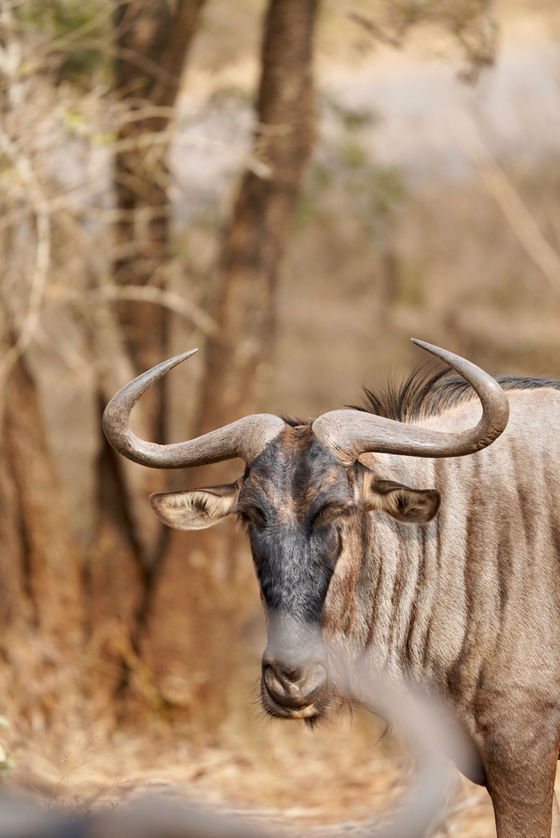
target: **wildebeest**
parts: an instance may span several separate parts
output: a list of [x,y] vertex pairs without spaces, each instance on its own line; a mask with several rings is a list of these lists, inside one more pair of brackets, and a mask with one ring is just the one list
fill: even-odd
[[359,649],[373,671],[405,676],[448,701],[476,747],[479,763],[473,779],[486,785],[493,801],[498,838],[543,838],[550,835],[554,777],[560,742],[560,382],[538,379],[494,379],[470,362],[440,348],[415,341],[458,373],[460,378],[411,378],[402,391],[385,400],[370,394],[370,410],[336,409],[308,422],[295,422],[266,414],[252,415],[190,441],[162,446],[138,439],[129,428],[129,412],[144,390],[192,353],[169,359],[126,385],[107,406],[103,427],[115,449],[138,463],[159,468],[194,466],[239,456],[247,463],[244,475],[233,484],[151,496],[155,512],[167,525],[183,529],[205,528],[232,514],[246,525],[269,624],[268,644],[262,659],[261,695],[265,711],[277,717],[314,720],[336,705],[323,638],[342,634],[351,648]]

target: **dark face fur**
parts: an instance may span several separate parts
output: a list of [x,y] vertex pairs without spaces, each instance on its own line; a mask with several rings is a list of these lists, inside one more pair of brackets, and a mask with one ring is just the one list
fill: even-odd
[[312,718],[322,714],[330,700],[325,658],[320,636],[322,610],[331,578],[342,548],[342,521],[356,511],[353,486],[349,471],[312,437],[308,426],[289,428],[260,455],[249,470],[239,494],[238,511],[248,530],[256,570],[268,618],[268,644],[263,657],[261,693],[264,708],[272,715],[294,718]]
[[191,529],[207,527],[229,514],[236,514],[247,529],[268,621],[268,640],[262,661],[261,696],[264,709],[273,716],[312,720],[322,715],[333,701],[321,631],[322,612],[330,581],[343,547],[345,529],[357,517],[374,509],[386,511],[400,521],[419,524],[433,517],[439,504],[438,492],[415,490],[389,481],[379,480],[361,464],[345,467],[314,438],[309,424],[295,427],[287,426],[249,466],[242,480],[231,485],[199,490],[153,495],[152,502],[157,514],[164,522],[178,528]]

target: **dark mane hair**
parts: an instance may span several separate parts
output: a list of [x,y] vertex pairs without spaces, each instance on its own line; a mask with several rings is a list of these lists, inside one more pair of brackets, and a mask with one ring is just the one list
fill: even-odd
[[[462,378],[452,374],[449,367],[434,371],[432,365],[417,367],[400,385],[390,380],[384,390],[376,392],[364,387],[365,405],[349,405],[351,408],[402,422],[412,421],[441,413],[451,407],[475,397],[474,389]],[[560,390],[560,380],[526,377],[500,376],[496,379],[505,390],[526,389],[536,389],[551,387]]]

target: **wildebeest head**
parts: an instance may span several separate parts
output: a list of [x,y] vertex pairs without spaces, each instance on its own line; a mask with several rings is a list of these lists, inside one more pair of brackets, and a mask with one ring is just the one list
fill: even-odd
[[191,441],[161,446],[138,439],[127,425],[131,408],[148,386],[193,353],[187,353],[160,364],[127,385],[111,400],[104,414],[104,430],[115,448],[134,461],[154,467],[186,467],[239,456],[247,463],[244,476],[233,484],[151,496],[154,509],[163,522],[178,529],[203,529],[234,515],[246,526],[268,619],[268,643],[262,659],[261,697],[266,712],[279,717],[313,719],[322,714],[331,700],[326,657],[321,635],[322,610],[333,573],[350,531],[359,517],[377,509],[405,523],[424,524],[437,513],[440,495],[430,487],[409,487],[379,478],[357,460],[364,452],[382,452],[430,457],[459,456],[477,451],[491,443],[507,426],[508,402],[497,382],[473,364],[440,348],[420,344],[454,368],[473,386],[482,401],[483,415],[475,429],[455,434],[435,431],[352,410],[338,410],[323,414],[312,422],[298,425],[268,414],[253,415]]

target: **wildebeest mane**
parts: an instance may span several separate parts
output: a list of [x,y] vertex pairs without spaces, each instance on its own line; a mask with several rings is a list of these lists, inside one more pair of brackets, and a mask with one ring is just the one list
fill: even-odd
[[[439,415],[452,407],[475,397],[474,389],[462,378],[451,374],[450,368],[446,367],[435,370],[432,363],[415,368],[403,382],[389,380],[383,389],[375,391],[363,386],[365,401],[362,405],[346,405],[348,408],[403,422],[410,422],[431,416]],[[533,377],[497,376],[496,379],[505,390],[552,388],[560,390],[560,380]],[[312,420],[285,416],[281,417],[291,428],[309,425]]]
[[[348,405],[354,409],[399,421],[408,422],[439,414],[456,405],[475,397],[473,389],[463,378],[450,374],[450,367],[445,367],[434,372],[432,364],[417,368],[400,384],[390,380],[383,390],[375,392],[364,386],[365,405]],[[544,378],[503,376],[498,376],[497,380],[505,390],[552,388],[560,389],[560,380]]]

